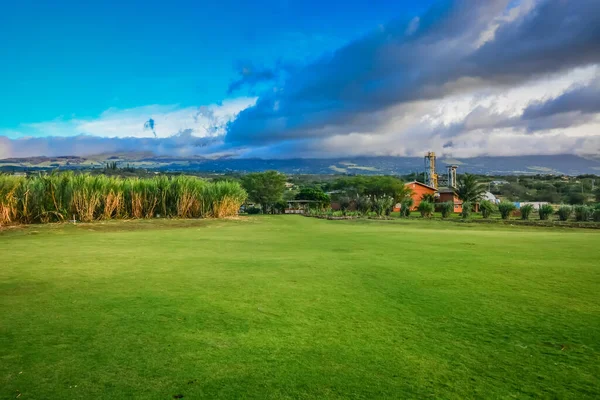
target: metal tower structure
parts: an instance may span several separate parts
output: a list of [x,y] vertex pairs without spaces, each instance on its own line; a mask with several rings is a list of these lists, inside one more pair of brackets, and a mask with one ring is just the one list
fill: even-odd
[[436,156],[434,152],[428,152],[424,158],[425,164],[425,184],[426,184],[437,189],[438,185],[438,176],[435,169]]
[[452,188],[456,188],[457,184],[457,170],[458,166],[456,165],[450,165],[446,168],[448,168],[448,186]]

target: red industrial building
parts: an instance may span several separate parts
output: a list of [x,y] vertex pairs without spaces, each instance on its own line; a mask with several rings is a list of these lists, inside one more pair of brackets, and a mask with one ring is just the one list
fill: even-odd
[[435,169],[436,163],[436,156],[434,152],[428,152],[425,157],[425,179],[426,183],[415,181],[406,184],[412,191],[413,206],[411,210],[416,210],[421,202],[423,195],[435,195],[436,200],[436,204],[447,202],[452,202],[454,205],[454,212],[458,213],[462,212],[462,201],[456,196],[454,188],[457,186],[457,170],[458,166],[454,165],[447,166],[448,172],[447,181],[448,187],[438,188],[438,182],[441,180]]
[[440,188],[438,192],[439,192],[439,196],[436,202],[442,203],[451,201],[454,205],[454,213],[462,213],[462,201],[457,197],[453,188]]
[[418,207],[422,200],[423,195],[434,195],[437,191],[435,188],[425,184],[417,181],[413,181],[405,184],[409,188],[410,188],[412,192],[411,196],[413,200],[413,206],[411,210],[417,210]]

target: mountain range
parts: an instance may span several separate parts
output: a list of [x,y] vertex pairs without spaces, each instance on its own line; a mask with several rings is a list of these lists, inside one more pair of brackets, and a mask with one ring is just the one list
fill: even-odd
[[[153,171],[226,173],[231,172],[252,172],[268,170],[276,170],[288,174],[374,174],[397,175],[424,172],[424,159],[420,157],[394,157],[390,156],[333,158],[329,159],[272,159],[238,158],[175,157],[157,156],[150,153],[119,153],[117,154],[104,154],[86,157],[67,156],[61,157],[44,157],[12,158],[0,160],[0,170],[7,171],[32,170],[72,169],[77,170],[103,168],[106,164],[115,162],[120,167],[142,168]],[[447,165],[457,165],[459,173],[465,172],[492,175],[531,174],[579,175],[584,174],[600,174],[600,156],[554,155],[534,155],[530,156],[496,157],[450,158],[439,157],[437,161],[437,172],[443,174]]]

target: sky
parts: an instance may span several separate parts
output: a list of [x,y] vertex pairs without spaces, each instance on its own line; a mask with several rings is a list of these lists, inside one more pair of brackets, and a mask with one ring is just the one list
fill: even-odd
[[34,156],[85,155],[143,150],[159,155],[186,156],[194,155],[275,158],[374,155],[416,156],[430,150],[456,157],[539,154],[600,154],[600,0],[458,0],[400,1],[373,0],[368,2],[271,0],[256,2],[223,1],[145,1],[101,2],[21,0],[3,3],[0,23],[0,158]]

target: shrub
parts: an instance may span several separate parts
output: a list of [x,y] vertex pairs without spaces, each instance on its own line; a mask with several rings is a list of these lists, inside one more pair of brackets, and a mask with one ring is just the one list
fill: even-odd
[[435,196],[432,192],[431,194],[423,194],[421,197],[421,201],[429,202],[430,203],[434,204],[435,202]]
[[485,200],[480,203],[480,208],[482,215],[484,219],[488,219],[494,212],[495,211],[495,207],[493,203],[487,200]]
[[534,209],[533,205],[529,204],[525,205],[520,208],[521,215],[521,219],[526,220],[528,220],[530,216],[530,215]]
[[595,222],[600,222],[600,208],[596,207],[596,210],[595,208],[592,214],[592,217]]
[[371,200],[366,196],[359,196],[356,200],[356,207],[359,212],[364,215],[368,214],[371,210],[372,204]]
[[[280,214],[286,213],[285,212],[286,207],[287,209],[287,202],[283,200],[279,200],[272,205],[271,209],[271,213]],[[309,208],[323,208],[318,206],[311,207],[309,204]]]
[[339,200],[340,210],[344,213],[346,213],[349,208],[351,204],[351,201],[349,197],[347,196],[343,196],[339,198]]
[[374,210],[378,216],[386,215],[390,214],[394,204],[394,201],[392,197],[385,195],[375,199],[372,204]]
[[508,219],[513,211],[517,209],[513,202],[503,201],[498,205],[498,209],[501,215],[502,219]]
[[313,208],[314,209],[308,209],[305,213],[305,215],[317,217],[329,215],[330,213],[330,211],[325,211],[321,209],[317,209]]
[[442,218],[447,218],[451,215],[454,210],[454,202],[450,201],[442,203],[439,206],[442,216]]
[[260,214],[261,212],[261,208],[257,207],[248,207],[246,210],[247,214],[252,215]]
[[574,206],[574,212],[576,220],[580,222],[584,222],[589,220],[592,214],[592,211],[590,207],[584,205]]
[[468,219],[470,217],[472,210],[472,205],[471,203],[467,201],[468,202],[463,202],[462,207],[461,217],[464,219]]
[[435,208],[434,204],[428,201],[421,201],[418,207],[418,210],[423,218],[429,218],[431,217],[433,213]]
[[402,217],[409,217],[411,212],[411,209],[414,203],[413,199],[409,197],[407,197],[401,201],[401,208],[400,213]]
[[563,205],[558,209],[557,213],[559,217],[560,221],[567,221],[571,215],[572,213],[572,208],[571,206]]
[[550,216],[554,213],[554,209],[550,204],[541,205],[538,211],[540,219],[541,220],[548,220]]

